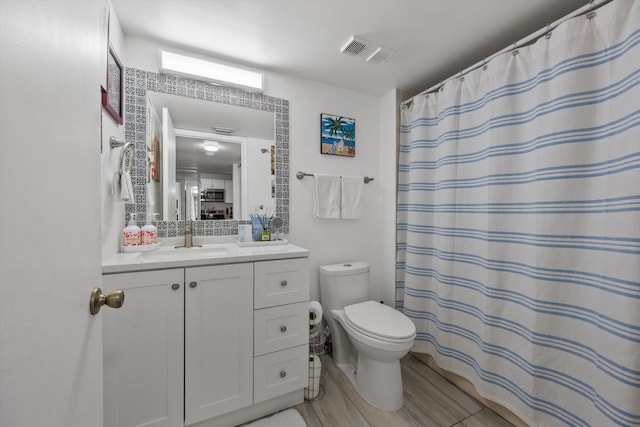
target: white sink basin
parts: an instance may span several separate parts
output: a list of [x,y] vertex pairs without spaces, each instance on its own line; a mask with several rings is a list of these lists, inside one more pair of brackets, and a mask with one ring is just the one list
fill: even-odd
[[188,258],[204,258],[229,255],[230,251],[226,246],[220,245],[206,245],[202,246],[194,246],[190,248],[178,247],[179,248],[169,247],[162,247],[158,250],[141,253],[142,257],[147,259],[160,258],[168,259],[173,258],[177,258],[181,259]]

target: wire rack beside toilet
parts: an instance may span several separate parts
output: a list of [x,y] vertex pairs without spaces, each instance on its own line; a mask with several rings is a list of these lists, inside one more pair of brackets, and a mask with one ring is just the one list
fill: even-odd
[[313,317],[315,313],[310,311],[309,332],[309,352],[308,375],[308,385],[304,390],[304,396],[306,400],[311,401],[321,398],[324,394],[325,390],[325,382],[324,378],[325,364],[325,349],[326,337],[322,329],[322,321],[315,323]]

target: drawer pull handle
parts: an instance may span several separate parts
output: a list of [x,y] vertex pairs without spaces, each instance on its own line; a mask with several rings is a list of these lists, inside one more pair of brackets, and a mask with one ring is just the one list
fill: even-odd
[[283,333],[287,331],[287,327],[284,325],[280,327],[280,331]]
[[193,281],[189,283],[189,285],[191,288],[195,288],[197,286],[197,282]]
[[177,283],[173,283],[175,284],[172,284],[171,288],[174,290],[178,290],[180,287],[181,286]]
[[286,375],[286,371],[282,370],[281,372],[280,370],[280,378],[285,378],[287,374]]
[[281,282],[281,286],[284,287],[288,285],[288,284],[287,280],[282,280]]

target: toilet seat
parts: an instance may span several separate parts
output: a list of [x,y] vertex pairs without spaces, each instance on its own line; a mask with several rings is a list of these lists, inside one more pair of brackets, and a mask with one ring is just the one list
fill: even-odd
[[345,319],[351,327],[362,334],[378,340],[385,341],[391,343],[404,343],[408,341],[412,341],[415,337],[415,326],[411,320],[405,315],[400,312],[385,305],[374,301],[367,301],[344,307]]

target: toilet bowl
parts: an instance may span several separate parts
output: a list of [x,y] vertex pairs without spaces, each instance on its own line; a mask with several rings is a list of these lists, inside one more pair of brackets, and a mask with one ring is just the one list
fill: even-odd
[[[372,301],[367,301],[346,307],[342,310],[332,310],[331,314],[340,324],[357,352],[357,365],[355,371],[351,370],[351,375],[355,388],[364,399],[373,406],[384,411],[396,411],[404,405],[401,371],[399,360],[411,349],[415,338],[415,327],[411,321],[400,313],[382,304]],[[357,324],[348,316],[350,308],[368,312],[372,319],[383,317],[387,310],[406,319],[405,327],[399,330],[397,336],[377,335],[373,327],[369,326],[364,329]]]
[[321,267],[321,300],[329,315],[325,316],[330,326],[333,338],[334,362],[347,376],[361,396],[371,405],[385,411],[395,411],[404,406],[400,360],[411,349],[416,335],[415,326],[409,318],[397,310],[375,301],[367,300],[368,274],[368,265],[364,263],[349,263],[345,264]]

